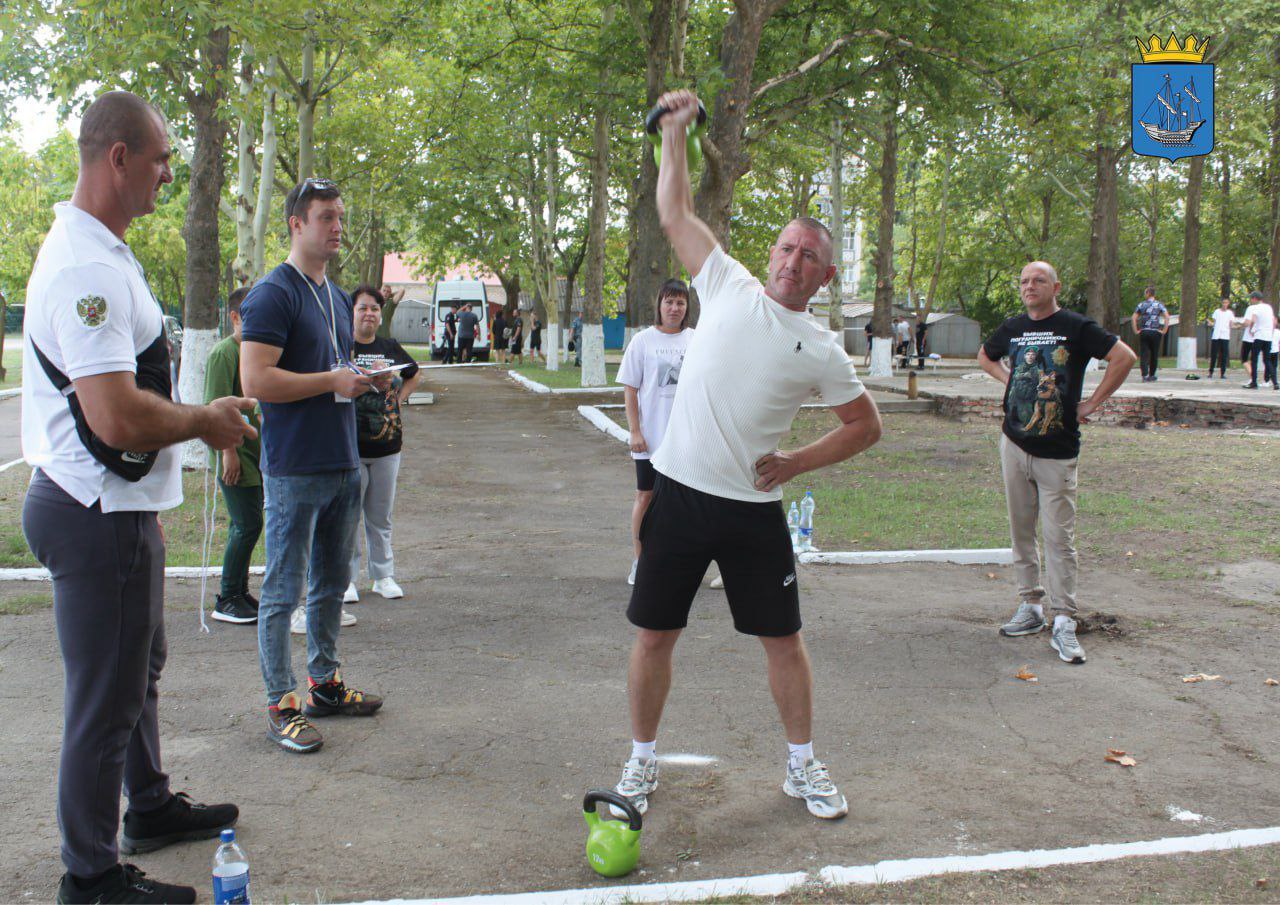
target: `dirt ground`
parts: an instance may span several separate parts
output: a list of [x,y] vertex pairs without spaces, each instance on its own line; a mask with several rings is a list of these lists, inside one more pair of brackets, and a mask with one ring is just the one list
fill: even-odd
[[[387,695],[385,710],[372,720],[323,721],[326,747],[313,757],[290,756],[266,740],[255,631],[213,622],[211,635],[197,631],[198,582],[171,583],[168,607],[169,660],[161,687],[162,744],[175,787],[205,801],[236,800],[259,901],[329,901],[514,892],[605,884],[585,865],[580,801],[586,788],[613,785],[628,747],[624,669],[632,630],[625,619],[633,468],[622,447],[577,418],[574,401],[528,395],[493,372],[431,372],[437,404],[409,410],[396,520],[397,573],[407,599],[390,602],[369,595],[353,608],[361,622],[341,635],[344,674],[354,686]],[[785,745],[767,687],[759,644],[734,633],[721,592],[703,589],[677,653],[675,682],[658,750],[715,757],[712,766],[666,765],[645,826],[641,866],[629,883],[728,877],[911,857],[1118,842],[1274,824],[1280,796],[1274,765],[1280,734],[1280,689],[1263,683],[1275,674],[1276,615],[1213,586],[1101,571],[1084,561],[1079,591],[1085,608],[1118,615],[1123,636],[1083,635],[1090,663],[1074,668],[1057,660],[1045,638],[1003,640],[994,631],[1013,605],[1006,568],[945,566],[801,567],[803,610],[817,684],[815,745],[852,805],[845,821],[819,822],[780,791]],[[62,708],[61,668],[49,609],[0,618],[0,884],[0,902],[49,900],[60,872],[54,794]],[[206,901],[214,842],[183,845],[133,859],[154,877],[196,884]],[[1139,761],[1131,770],[1103,763],[1107,748],[1123,748]],[[1188,686],[1179,677],[1201,671],[1223,678]],[[1070,900],[1072,887],[1053,885],[1043,898]],[[1199,824],[1171,820],[1171,809],[1203,815]],[[1034,685],[1012,677],[1025,664],[1040,678]],[[8,584],[0,596],[31,595],[33,587]],[[295,640],[295,670],[305,675],[303,641]],[[4,431],[16,430],[16,407],[5,406]]]

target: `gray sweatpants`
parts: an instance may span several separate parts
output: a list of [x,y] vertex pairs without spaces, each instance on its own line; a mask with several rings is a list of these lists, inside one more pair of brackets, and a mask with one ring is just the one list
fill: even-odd
[[164,546],[155,512],[101,512],[100,507],[85,508],[39,470],[35,473],[23,508],[23,530],[34,555],[52,573],[55,622],[64,665],[64,729],[58,783],[58,817],[62,835],[62,860],[71,874],[87,877],[106,871],[118,863],[117,837],[122,784],[131,808],[146,811],[163,805],[170,797],[168,776],[161,769],[157,709],[157,683],[167,655],[163,619]]
[[[397,453],[386,457],[361,458],[359,468],[361,484],[361,500],[360,513],[363,517],[369,578],[374,581],[394,575],[394,560],[392,548],[392,513],[401,454]],[[351,567],[351,582],[359,585],[360,565],[360,531],[357,523]]]
[[[1020,601],[1039,604],[1047,593],[1052,614],[1074,615],[1076,611],[1077,554],[1074,541],[1076,513],[1077,459],[1061,460],[1031,456],[1002,434],[1000,448],[1009,517],[1015,572]],[[1040,523],[1044,546],[1044,581],[1042,586],[1039,551],[1036,540],[1036,520]]]

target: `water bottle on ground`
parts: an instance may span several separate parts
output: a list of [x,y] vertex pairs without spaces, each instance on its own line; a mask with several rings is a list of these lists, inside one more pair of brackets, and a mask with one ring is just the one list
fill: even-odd
[[816,506],[811,490],[807,490],[799,508],[800,518],[799,526],[800,540],[800,548],[803,553],[816,550],[813,541],[814,514]]
[[243,851],[235,841],[235,829],[224,829],[221,833],[221,841],[213,860],[213,900],[216,905],[237,905],[250,903],[249,876],[249,864]]
[[800,519],[800,515],[797,503],[793,500],[787,513],[787,521],[793,552],[797,553],[800,552],[800,536],[799,531]]

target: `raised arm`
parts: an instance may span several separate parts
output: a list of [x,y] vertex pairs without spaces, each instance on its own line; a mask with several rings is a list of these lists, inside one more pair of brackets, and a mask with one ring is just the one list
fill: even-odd
[[686,130],[698,115],[698,100],[692,92],[682,90],[663,94],[658,104],[668,111],[659,121],[662,132],[662,149],[656,194],[660,223],[678,257],[691,276],[696,276],[718,242],[710,229],[695,213],[687,161]]

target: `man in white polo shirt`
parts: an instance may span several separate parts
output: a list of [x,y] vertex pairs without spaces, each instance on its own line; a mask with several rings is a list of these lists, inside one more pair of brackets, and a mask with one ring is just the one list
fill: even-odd
[[1243,315],[1242,322],[1247,335],[1252,333],[1252,343],[1250,355],[1251,381],[1244,384],[1245,388],[1258,389],[1259,367],[1259,358],[1262,363],[1262,372],[1265,382],[1270,382],[1274,390],[1280,390],[1280,378],[1277,374],[1271,357],[1272,335],[1276,322],[1275,313],[1261,292],[1255,291],[1250,294],[1250,303]]
[[153,211],[159,187],[172,181],[166,131],[157,111],[128,92],[108,92],[89,106],[79,136],[80,173],[72,200],[55,206],[56,219],[42,246],[26,291],[21,438],[25,460],[35,469],[23,509],[23,530],[35,556],[52,573],[55,622],[65,670],[64,730],[58,784],[58,814],[66,869],[57,894],[58,902],[194,902],[194,888],[151,881],[135,867],[118,863],[117,839],[121,786],[129,799],[121,848],[127,853],[152,851],[181,840],[213,837],[238,819],[235,805],[199,806],[183,793],[173,794],[160,763],[157,684],[166,655],[163,615],[164,547],[156,513],[182,502],[181,473],[175,443],[198,438],[216,449],[233,448],[255,433],[241,415],[253,402],[228,396],[204,407],[173,404],[161,311],[124,236],[132,220]]
[[[709,562],[718,562],[736,630],[760,638],[767,656],[769,681],[790,747],[783,792],[806,801],[809,812],[821,818],[841,817],[849,810],[823,763],[814,757],[812,739],[812,670],[802,637],[795,563],[781,500],[781,485],[800,474],[841,461],[873,445],[881,435],[880,415],[836,336],[807,314],[807,302],[835,273],[831,235],[820,222],[805,217],[788,223],[771,249],[768,282],[763,285],[721,248],[708,226],[695,215],[686,161],[686,128],[698,114],[698,98],[685,90],[661,98],[663,143],[656,201],[664,231],[692,279],[702,307],[698,329],[689,345],[665,438],[651,461],[656,473],[653,501],[641,529],[642,550],[627,618],[638,628],[630,660],[629,689],[633,746],[617,790],[643,813],[657,784],[656,733],[671,682],[673,650]],[[776,448],[802,404],[817,392],[843,424],[811,445],[789,453]]]

